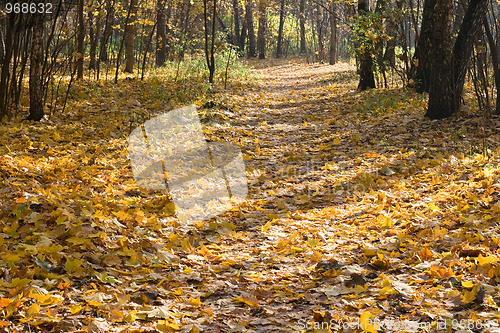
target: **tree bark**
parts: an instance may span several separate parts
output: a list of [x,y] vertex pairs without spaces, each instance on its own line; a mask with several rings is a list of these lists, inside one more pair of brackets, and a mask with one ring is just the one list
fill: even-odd
[[29,115],[27,119],[38,121],[42,119],[44,115],[42,83],[43,81],[43,77],[42,72],[44,56],[43,51],[43,14],[35,14],[33,17],[33,31],[31,52],[30,59],[30,73],[29,84],[30,106]]
[[483,18],[486,13],[488,4],[488,0],[470,0],[469,5],[466,12],[456,40],[453,51],[453,77],[455,106],[457,110],[460,104],[467,71],[474,47],[474,44],[482,31],[483,23]]
[[[112,27],[114,19],[114,0],[106,0],[106,13],[105,26],[104,31],[101,38],[100,44],[99,61],[107,61],[108,59],[107,44],[112,33]],[[98,71],[99,69],[99,62],[98,63]]]
[[89,64],[89,69],[96,69],[96,61],[97,43],[101,25],[101,19],[99,16],[97,19],[94,26],[93,22],[94,18],[92,13],[90,10],[88,14],[89,28],[90,37]]
[[247,34],[248,42],[248,57],[256,57],[256,44],[254,27],[253,12],[253,0],[247,0],[246,3],[246,11],[245,15],[246,21]]
[[483,22],[485,29],[485,31],[490,49],[494,74],[496,88],[497,90],[496,105],[495,114],[500,116],[500,62],[499,53],[497,47],[499,41],[495,42],[488,22],[486,16],[483,18]]
[[421,30],[415,51],[415,53],[412,61],[410,73],[416,89],[417,93],[429,92],[431,71],[431,65],[433,58],[431,47],[431,41],[433,34],[433,29],[432,25],[435,8],[437,4],[437,0],[425,0],[424,4],[422,21],[421,26]]
[[77,79],[82,79],[83,77],[84,57],[83,59],[84,47],[83,47],[85,35],[84,16],[84,0],[78,0],[77,15],[78,26],[77,35],[77,45],[76,50],[78,54],[77,57]]
[[240,25],[240,19],[241,21],[240,15],[239,0],[233,0],[232,4],[233,6],[233,12],[234,28],[233,41],[233,45],[237,46],[240,53],[243,52],[244,48],[244,43],[242,43],[242,33]]
[[267,20],[267,4],[264,0],[260,0],[258,5],[259,7],[259,23],[257,43],[257,47],[259,55],[259,59],[265,59],[266,57],[266,42]]
[[216,24],[217,0],[213,0],[213,4],[211,22],[212,24],[209,35],[209,21],[208,4],[208,0],[203,0],[204,18],[204,24],[205,46],[205,53],[207,66],[209,70],[209,81],[212,86],[214,82],[215,64],[215,40],[216,30],[215,32]]
[[322,63],[324,60],[325,53],[324,48],[324,16],[323,9],[318,2],[317,7],[317,12],[316,23],[318,42],[318,61]]
[[[359,58],[359,72],[360,80],[358,86],[358,90],[362,91],[371,88],[375,88],[375,82],[373,70],[373,60],[372,55],[369,50],[365,47],[364,50],[360,51]],[[358,0],[358,15],[362,16],[367,14],[369,10],[369,0]]]
[[333,0],[330,5],[330,46],[329,61],[330,65],[334,65],[337,61],[338,60],[337,51],[337,20],[335,14],[335,3]]
[[299,7],[299,15],[300,35],[300,54],[303,55],[307,53],[306,42],[305,34],[306,36],[305,27],[305,6],[306,0],[300,0]]
[[6,29],[5,42],[4,49],[4,53],[0,75],[0,121],[4,116],[8,115],[7,101],[8,97],[8,87],[10,64],[12,56],[13,46],[13,33],[12,29],[14,25],[15,21],[15,15],[11,14],[8,21]]
[[130,17],[127,25],[125,30],[126,38],[126,55],[125,72],[130,73],[134,73],[134,65],[135,61],[134,52],[135,28],[136,21],[137,5],[137,0],[130,0]]
[[276,57],[279,58],[282,56],[283,40],[283,34],[285,19],[285,0],[281,0],[280,3],[280,16],[278,33],[277,46]]
[[158,67],[165,65],[167,55],[166,40],[166,21],[165,4],[165,0],[158,0],[157,3],[157,29],[156,52],[156,57],[155,62]]
[[454,17],[452,32],[453,30],[453,35],[457,34],[459,31],[464,18],[467,1],[465,0],[460,0],[456,2],[455,14]]
[[430,67],[430,80],[428,108],[425,116],[434,119],[442,119],[447,117],[454,113],[456,109],[453,96],[451,68],[452,70],[451,55],[452,48],[451,45],[451,26],[452,18],[453,0],[436,0],[431,22],[432,34],[430,37],[430,51],[432,54],[433,60]]

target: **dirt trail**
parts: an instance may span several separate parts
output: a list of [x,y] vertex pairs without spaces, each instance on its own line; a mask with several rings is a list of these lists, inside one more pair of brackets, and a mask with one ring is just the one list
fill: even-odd
[[[456,220],[458,215],[450,208],[460,204],[457,195],[463,191],[454,182],[467,179],[474,168],[474,160],[468,160],[468,171],[457,168],[457,159],[464,159],[467,145],[479,144],[477,137],[466,135],[460,140],[454,139],[457,131],[472,132],[479,122],[477,117],[451,119],[447,122],[431,122],[422,117],[426,102],[421,96],[399,89],[385,89],[357,93],[353,67],[346,65],[327,66],[280,62],[256,69],[260,77],[253,88],[240,93],[238,119],[234,119],[233,130],[246,133],[239,140],[247,157],[246,162],[250,177],[249,207],[241,206],[238,213],[220,218],[235,225],[238,231],[238,239],[228,244],[224,252],[236,261],[225,282],[220,275],[213,284],[226,284],[218,300],[207,299],[207,303],[219,304],[211,328],[234,332],[296,332],[306,328],[306,322],[352,323],[360,332],[359,320],[376,319],[386,325],[407,325],[406,329],[416,329],[421,321],[421,331],[430,331],[447,318],[467,318],[467,311],[482,294],[478,286],[465,296],[447,280],[455,274],[442,271],[453,259],[440,253],[448,253],[463,240],[456,234],[461,226],[445,221]],[[437,288],[449,288],[446,298],[440,293],[429,294],[428,290],[437,286],[430,281],[440,279]],[[495,120],[487,131],[494,139],[499,123]],[[228,296],[245,305],[235,307],[226,303]],[[459,267],[466,267],[468,263],[455,261]],[[433,306],[421,306],[424,301]],[[235,266],[240,270],[234,275]]]

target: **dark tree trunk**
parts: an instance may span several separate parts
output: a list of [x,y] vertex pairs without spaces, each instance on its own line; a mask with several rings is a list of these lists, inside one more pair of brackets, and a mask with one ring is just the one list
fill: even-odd
[[455,3],[455,5],[456,5],[454,18],[452,32],[453,30],[453,35],[457,34],[459,31],[461,24],[462,24],[465,13],[465,7],[468,1],[464,0],[460,0]]
[[209,34],[209,21],[208,0],[203,0],[204,18],[204,24],[205,46],[205,54],[206,58],[207,66],[209,70],[209,81],[212,86],[214,82],[215,64],[215,39],[216,33],[215,28],[216,28],[217,4],[217,0],[213,0],[213,4],[211,20],[212,25]]
[[167,56],[166,37],[166,23],[165,4],[165,0],[157,0],[157,29],[156,52],[156,66],[162,66],[165,64]]
[[496,89],[497,89],[496,105],[495,114],[500,116],[500,62],[499,53],[497,47],[498,41],[495,43],[489,24],[487,20],[486,15],[483,20],[484,27],[491,53],[493,69],[494,73]]
[[135,61],[134,52],[135,30],[136,19],[137,7],[137,0],[130,0],[130,18],[125,30],[126,40],[126,54],[125,73],[134,73],[134,65]]
[[429,92],[431,69],[431,64],[433,60],[433,57],[431,49],[431,40],[434,32],[432,25],[434,12],[436,11],[437,0],[425,0],[424,4],[422,21],[421,26],[421,30],[415,51],[411,67],[411,78],[413,81],[417,92],[421,93],[425,92]]
[[264,1],[260,1],[258,7],[259,5],[259,23],[257,43],[257,47],[259,55],[259,59],[265,59],[266,57],[266,41],[267,19],[267,5]]
[[323,63],[325,54],[324,47],[324,21],[323,8],[318,4],[317,9],[316,13],[317,13],[316,21],[317,27],[316,25],[317,30],[318,44],[318,61]]
[[335,3],[333,0],[330,5],[330,44],[329,61],[330,65],[334,65],[337,61],[338,60],[337,51],[337,21],[335,13]]
[[240,14],[239,1],[237,0],[233,0],[232,5],[233,3],[233,12],[234,28],[233,41],[233,45],[237,46],[240,53],[244,51],[244,43],[242,43],[242,33],[240,25],[240,19],[241,21]]
[[14,25],[15,21],[15,15],[12,14],[9,16],[9,20],[7,24],[5,37],[4,54],[2,61],[2,65],[0,73],[0,121],[4,116],[8,115],[7,101],[8,97],[8,87],[10,64],[12,55],[13,47],[13,33],[12,29]]
[[44,56],[43,51],[43,15],[37,14],[33,16],[33,30],[31,51],[30,64],[29,92],[30,98],[30,107],[28,119],[38,121],[42,119],[44,115],[43,98],[43,88],[42,84],[43,80],[42,72]]
[[387,34],[389,35],[390,39],[387,41],[386,48],[384,55],[384,61],[388,63],[394,69],[396,62],[396,57],[395,51],[398,34],[398,27],[394,17],[390,16],[387,22]]
[[451,23],[453,4],[453,0],[436,0],[435,9],[432,16],[432,20],[429,23],[432,30],[432,34],[430,38],[430,50],[433,60],[430,67],[430,88],[428,106],[425,116],[434,119],[440,119],[448,117],[456,111],[453,95],[451,68],[452,70],[451,57]]
[[78,0],[77,15],[78,24],[77,37],[77,54],[78,52],[77,59],[77,79],[83,79],[84,56],[83,58],[84,47],[83,47],[85,35],[84,16],[84,0]]
[[305,6],[306,0],[300,0],[299,7],[299,15],[300,35],[300,54],[304,55],[305,54],[307,53],[306,42],[305,34],[306,36],[305,27]]
[[[359,72],[360,80],[358,86],[358,90],[366,90],[370,88],[375,88],[375,82],[373,70],[373,60],[372,55],[366,47],[365,50],[359,54]],[[358,15],[362,16],[367,14],[369,10],[369,0],[358,0]]]
[[[105,27],[101,39],[100,44],[99,61],[106,61],[108,60],[107,45],[110,37],[112,33],[112,29],[114,18],[114,0],[106,0],[106,12]],[[99,62],[98,63],[98,71],[99,69]]]
[[453,51],[453,74],[454,84],[453,88],[456,108],[460,105],[466,74],[470,61],[474,47],[474,45],[482,31],[483,23],[483,18],[486,13],[488,2],[488,0],[470,0],[469,5],[466,12],[455,43]]
[[283,34],[285,19],[285,0],[281,0],[280,3],[280,17],[278,33],[277,46],[276,57],[279,58],[282,56],[283,40]]
[[246,14],[245,12],[246,23],[248,42],[248,57],[256,57],[256,43],[254,27],[253,10],[253,0],[247,0],[246,5]]
[[94,19],[93,15],[91,11],[90,10],[88,14],[89,28],[90,37],[89,64],[89,69],[96,69],[96,54],[97,44],[101,23],[101,19],[99,16],[96,21],[95,24],[93,23]]

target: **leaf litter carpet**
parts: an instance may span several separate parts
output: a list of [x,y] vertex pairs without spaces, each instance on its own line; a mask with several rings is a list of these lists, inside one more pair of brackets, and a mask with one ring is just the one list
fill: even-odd
[[[94,97],[86,103],[68,105],[68,115],[43,124],[19,123],[1,127],[0,157],[1,234],[0,325],[4,331],[85,332],[368,332],[409,331],[434,332],[498,332],[500,297],[500,239],[499,118],[484,119],[479,115],[461,115],[445,121],[431,121],[423,118],[426,102],[423,96],[401,89],[381,89],[357,93],[354,69],[345,63],[333,66],[282,61],[253,62],[258,79],[226,94],[215,95],[214,108],[204,111],[205,135],[213,141],[227,141],[239,144],[244,154],[250,191],[246,201],[218,217],[189,227],[176,221],[173,205],[166,194],[139,188],[133,182],[127,150],[127,136],[133,127],[132,110],[149,101],[125,102],[123,108],[110,109],[106,97]],[[154,105],[148,109],[152,115],[160,110]]]

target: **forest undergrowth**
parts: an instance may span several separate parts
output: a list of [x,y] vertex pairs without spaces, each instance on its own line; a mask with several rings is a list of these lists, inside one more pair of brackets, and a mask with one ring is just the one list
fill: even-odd
[[[401,88],[356,91],[357,79],[352,65],[307,64],[299,60],[252,62],[254,75],[242,80],[233,77],[227,92],[207,92],[202,84],[148,76],[145,82],[123,77],[119,85],[78,82],[73,86],[66,110],[38,123],[15,120],[0,126],[0,246],[2,255],[0,259],[0,326],[4,331],[83,332],[375,332],[400,331],[493,331],[500,320],[500,148],[500,117],[485,118],[480,111],[471,108],[450,119],[435,121],[425,119],[426,97]],[[247,200],[216,218],[187,227],[176,220],[174,206],[167,193],[139,188],[133,180],[126,141],[131,131],[149,118],[193,101],[198,106],[207,139],[237,143],[243,151],[249,189]],[[475,97],[468,91],[466,101]]]

